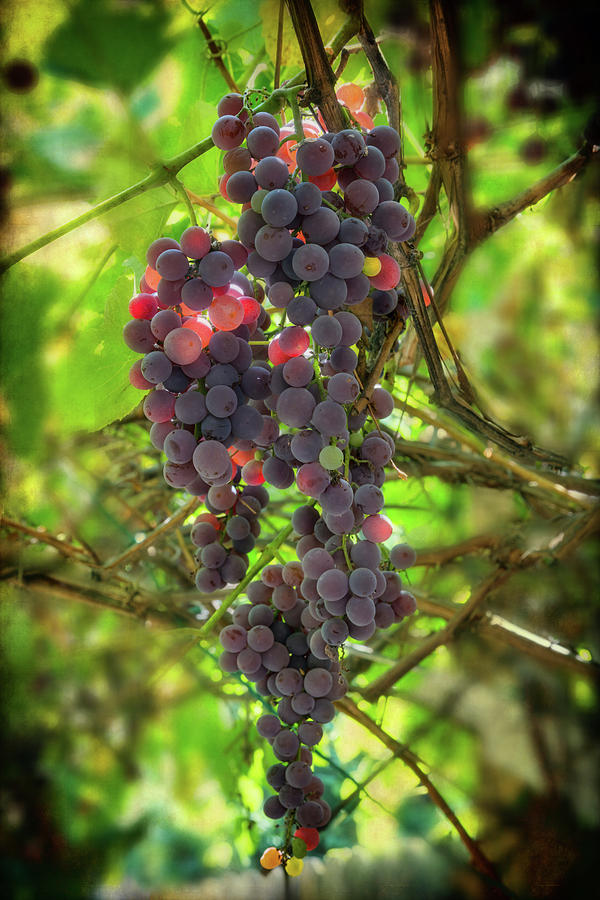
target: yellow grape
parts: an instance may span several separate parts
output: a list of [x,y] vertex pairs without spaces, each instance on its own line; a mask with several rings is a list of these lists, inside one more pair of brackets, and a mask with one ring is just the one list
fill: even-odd
[[363,273],[368,276],[372,277],[376,275],[381,271],[382,265],[381,261],[376,257],[365,257],[365,260],[363,268]]
[[304,863],[303,864],[303,860],[295,857],[291,857],[286,864],[285,870],[288,875],[292,877],[298,876],[302,872]]

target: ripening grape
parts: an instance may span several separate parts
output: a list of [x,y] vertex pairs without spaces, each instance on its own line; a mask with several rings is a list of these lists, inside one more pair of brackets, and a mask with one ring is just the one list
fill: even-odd
[[339,86],[336,91],[336,98],[354,112],[358,111],[362,105],[365,99],[364,91],[360,86],[353,83],[346,83]]
[[242,144],[245,137],[245,126],[241,120],[235,116],[229,114],[219,117],[213,126],[211,136],[215,146],[222,150],[229,150],[238,147]]

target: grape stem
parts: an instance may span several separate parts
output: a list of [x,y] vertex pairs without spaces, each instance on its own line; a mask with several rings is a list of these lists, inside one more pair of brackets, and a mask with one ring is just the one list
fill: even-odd
[[304,138],[304,133],[302,121],[302,118],[297,96],[299,91],[303,89],[303,86],[295,87],[286,89],[286,100],[292,111],[296,140],[299,144]]
[[[264,549],[257,561],[248,571],[243,579],[226,597],[219,608],[206,620],[198,631],[198,640],[223,619],[232,603],[237,599],[247,586],[262,570],[265,565],[269,564],[276,554],[276,552],[293,531],[291,521]],[[315,506],[314,501],[311,505]]]
[[190,198],[183,184],[176,176],[173,176],[169,179],[171,184],[180,195],[183,202],[187,209],[190,220],[192,226],[197,226],[197,218]]

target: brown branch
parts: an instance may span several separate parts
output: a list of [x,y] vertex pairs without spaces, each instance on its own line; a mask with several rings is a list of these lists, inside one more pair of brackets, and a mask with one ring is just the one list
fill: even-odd
[[156,541],[155,540],[182,522],[193,513],[200,503],[198,497],[192,497],[178,512],[167,518],[162,522],[141,541],[131,546],[121,553],[105,562],[103,566],[103,570],[109,570],[120,566],[129,561],[140,552],[146,549]]
[[202,16],[199,16],[197,22],[207,43],[208,50],[210,51],[210,57],[221,74],[230,90],[235,93],[240,93],[239,89],[226,67],[223,60],[221,47],[214,39],[209,28],[204,21]]
[[430,6],[433,94],[433,122],[429,142],[428,158],[437,161],[441,178],[457,233],[459,245],[466,247],[468,231],[468,219],[470,212],[466,160],[462,131],[462,113],[461,104],[462,80],[459,65],[457,6],[448,0],[431,0]]
[[472,591],[470,599],[454,616],[445,628],[433,634],[422,642],[418,647],[372,682],[368,686],[362,693],[366,700],[373,701],[379,696],[388,692],[393,685],[439,647],[452,641],[458,629],[470,619],[479,605],[488,597],[490,593],[508,579],[513,572],[503,568],[498,568],[483,581],[476,590]]
[[480,242],[514,219],[519,213],[536,204],[551,192],[571,182],[585,167],[592,157],[593,151],[590,147],[584,146],[574,154],[545,176],[511,199],[495,206],[484,212],[480,213],[474,224],[471,240],[475,245]]
[[429,550],[425,549],[418,552],[415,566],[440,566],[463,556],[488,550],[494,550],[501,546],[503,542],[502,536],[495,534],[477,535],[459,543],[443,548],[438,548]]
[[301,51],[305,67],[308,90],[305,99],[307,103],[315,103],[319,108],[328,129],[336,132],[345,128],[347,124],[344,113],[335,95],[335,76],[325,49],[310,0],[286,0],[297,40]]
[[[589,678],[597,678],[600,671],[600,664],[593,660],[588,660],[567,647],[559,640],[541,636],[522,627],[491,611],[481,611],[475,613],[468,625],[475,632],[496,643],[507,644],[513,647],[521,653],[549,666],[574,672],[579,676]],[[417,598],[419,611],[425,615],[450,620],[457,611],[446,604],[423,595],[415,588],[414,593]]]
[[201,197],[185,187],[185,190],[192,203],[205,209],[227,224],[234,232],[237,231],[237,221],[232,218],[221,210],[217,205],[208,199]]
[[89,551],[83,548],[70,543],[66,540],[62,540],[47,532],[31,526],[26,525],[2,515],[0,518],[0,527],[5,528],[11,531],[17,531],[26,535],[40,542],[53,547],[66,557],[75,559],[89,564],[93,564],[94,560]]
[[335,706],[346,715],[353,719],[361,725],[372,734],[412,771],[426,790],[431,800],[453,826],[470,855],[472,863],[476,869],[488,878],[492,880],[497,888],[496,896],[510,896],[501,882],[494,866],[481,849],[478,844],[468,833],[452,809],[434,785],[418,761],[416,756],[407,746],[400,743],[382,729],[349,698],[346,697],[335,702]]
[[279,0],[278,24],[277,35],[276,57],[274,71],[274,89],[280,88],[280,81],[282,54],[283,34],[284,10],[284,0]]
[[183,613],[169,614],[155,608],[154,604],[155,598],[137,591],[129,597],[119,598],[95,588],[68,582],[45,573],[31,572],[20,577],[16,576],[6,579],[8,583],[19,589],[26,588],[35,593],[53,598],[59,597],[68,601],[82,602],[94,607],[112,611],[137,620],[149,625],[155,625],[165,628],[177,628],[177,617],[183,617],[187,627],[197,627],[195,620]]
[[421,210],[417,218],[415,234],[413,239],[415,246],[418,246],[428,226],[438,212],[439,204],[439,195],[441,187],[441,177],[437,162],[434,162]]
[[[458,442],[472,450],[476,457],[471,459],[473,466],[490,464],[508,471],[523,483],[523,490],[531,487],[540,488],[547,493],[549,499],[568,509],[575,507],[586,507],[593,508],[595,502],[576,494],[589,494],[597,496],[600,492],[600,482],[596,479],[583,479],[573,475],[564,476],[551,472],[541,472],[537,469],[531,469],[486,444],[471,433],[467,435],[454,429],[450,423],[426,410],[422,410],[408,403],[397,404],[408,411],[411,415],[419,418],[435,427],[444,429]],[[398,443],[410,456],[411,442],[399,439]],[[448,453],[443,453],[439,458],[448,459]],[[435,453],[435,448],[430,448],[430,452]],[[419,451],[424,445],[419,445]]]

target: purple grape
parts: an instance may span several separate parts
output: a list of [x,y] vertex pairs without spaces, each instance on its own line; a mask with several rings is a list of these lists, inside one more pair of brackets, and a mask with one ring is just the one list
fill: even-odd
[[274,795],[266,799],[263,805],[263,811],[268,818],[275,819],[283,818],[286,812],[286,808],[281,804],[278,796]]
[[286,383],[292,387],[305,387],[313,380],[314,374],[314,370],[312,361],[302,356],[294,357],[286,362],[283,367],[283,377]]
[[293,245],[292,237],[287,229],[264,224],[257,232],[254,241],[256,249],[264,259],[275,262],[283,260],[291,250]]
[[385,178],[378,178],[375,182],[379,195],[380,204],[394,199],[394,189],[392,184]]
[[230,200],[236,203],[245,203],[249,201],[258,188],[257,182],[251,172],[242,170],[234,173],[228,178],[226,186],[226,192]]
[[274,156],[279,148],[279,133],[268,126],[260,125],[251,130],[248,135],[246,141],[247,146],[254,159],[262,160],[268,157]]
[[306,175],[316,176],[324,174],[333,166],[334,160],[334,152],[330,143],[320,138],[313,140],[303,140],[298,147],[296,158],[297,165]]
[[341,279],[329,272],[315,281],[311,282],[309,286],[309,293],[319,307],[324,310],[333,310],[338,309],[345,303],[347,296],[347,288],[345,280]]
[[238,147],[242,144],[245,137],[245,127],[242,121],[235,116],[229,115],[224,115],[219,117],[213,126],[211,136],[215,146],[222,150],[229,150]]
[[286,771],[287,767],[281,763],[276,763],[267,770],[266,779],[269,785],[275,790],[279,791],[286,782]]
[[318,210],[321,206],[322,198],[322,194],[318,187],[310,182],[303,182],[294,188],[293,193],[297,203],[298,211],[302,216],[307,216],[312,214]]
[[351,591],[359,597],[366,597],[374,592],[376,585],[376,579],[373,571],[365,567],[360,567],[353,570],[349,577],[349,586]]
[[298,211],[298,205],[293,194],[286,190],[280,189],[275,189],[268,192],[261,205],[261,214],[267,224],[278,227],[289,225],[297,215]]
[[224,649],[230,652],[238,653],[245,648],[247,644],[246,633],[245,629],[237,625],[228,625],[222,629],[219,635],[219,639]]
[[326,437],[340,436],[346,428],[347,422],[346,413],[343,406],[331,400],[324,400],[315,406],[311,421],[312,424]]
[[312,394],[305,388],[296,388],[288,387],[282,392],[277,401],[277,415],[280,421],[291,427],[300,428],[305,426],[310,422],[315,406],[315,400]]
[[187,275],[189,267],[189,262],[187,256],[179,249],[167,249],[158,256],[156,263],[156,271],[165,279],[169,281],[176,281],[183,278]]
[[[289,177],[289,172],[286,163],[278,157],[274,156],[267,156],[259,161],[254,171],[254,175],[258,184],[262,189],[271,190],[285,187]],[[238,222],[238,232],[242,241],[240,230]]]
[[230,256],[222,251],[211,251],[200,261],[198,269],[199,275],[206,283],[212,287],[221,287],[226,285],[230,282],[234,272],[234,265]]
[[[285,773],[285,779],[293,788],[305,789],[311,782],[313,775],[310,765],[300,760],[296,760],[287,767]],[[294,700],[291,701],[293,706]],[[313,704],[314,707],[314,699]]]
[[288,783],[283,786],[279,792],[279,799],[282,805],[287,809],[295,809],[304,801],[304,794],[302,790],[293,786]]
[[316,700],[315,706],[311,714],[311,715],[315,722],[322,723],[327,723],[333,720],[335,713],[335,708],[332,702],[327,698],[320,698]]
[[259,625],[252,626],[247,635],[247,641],[250,648],[260,653],[264,653],[270,649],[274,643],[274,638],[271,629],[265,625]]
[[308,216],[302,217],[302,232],[307,242],[323,245],[328,243],[336,238],[340,229],[340,220],[334,211],[326,207],[321,207],[314,213]]
[[[358,626],[366,626],[374,619],[375,613],[375,605],[372,599],[366,596],[352,596],[348,602],[346,608],[346,616],[350,622]],[[354,570],[357,571],[369,571],[367,570]]]
[[123,338],[126,345],[132,350],[139,353],[145,353],[153,350],[155,343],[155,337],[152,332],[150,322],[144,319],[132,319],[126,323],[123,329]]
[[367,136],[366,141],[367,145],[377,147],[386,159],[394,156],[399,152],[401,144],[399,134],[392,127],[385,125],[374,127]]
[[[261,736],[267,739],[273,739],[281,731],[282,727],[280,722],[276,715],[266,714],[258,718],[256,725],[258,731]],[[282,766],[281,768],[284,774],[284,782],[285,780],[285,770]]]
[[318,514],[314,508],[315,507],[301,506],[295,509],[292,515],[292,525],[295,533],[302,536],[312,533]]
[[296,474],[296,481],[298,489],[303,493],[315,499],[317,499],[330,482],[330,476],[327,470],[322,467],[318,462],[309,462],[299,467]]
[[310,695],[316,698],[324,697],[330,690],[333,684],[333,680],[330,672],[323,668],[313,668],[307,672],[304,678],[304,691]]
[[338,346],[342,338],[343,333],[343,329],[340,323],[334,317],[322,315],[318,317],[313,323],[311,329],[311,333],[314,340],[319,346],[331,348]]
[[149,393],[146,397],[143,404],[144,415],[152,422],[165,422],[169,420],[173,417],[175,404],[175,397],[167,391],[156,389]]
[[286,313],[288,320],[294,324],[303,326],[308,325],[314,320],[317,311],[317,307],[313,299],[302,295],[293,298],[287,306]]
[[395,568],[404,570],[414,565],[417,559],[417,555],[414,549],[409,544],[399,544],[394,546],[390,552],[390,561]]
[[350,403],[356,399],[360,392],[360,387],[355,377],[345,372],[340,372],[330,378],[327,387],[328,397],[336,402],[344,404]]
[[317,589],[320,597],[327,601],[338,601],[345,597],[348,590],[348,577],[345,573],[338,569],[331,569],[324,572],[317,580]]
[[323,735],[323,729],[317,723],[309,722],[302,722],[298,728],[298,737],[302,743],[309,747],[314,747],[319,743]]
[[176,328],[181,327],[181,317],[172,309],[159,310],[150,321],[150,328],[155,338],[160,341],[164,341],[164,339],[168,333]]
[[[295,758],[299,749],[300,740],[293,732],[287,730],[283,730],[278,733],[273,742],[273,750],[277,758],[283,761],[290,761]],[[290,670],[295,672],[297,670]],[[281,673],[276,677],[278,678]]]
[[382,491],[373,484],[366,484],[359,487],[356,492],[354,499],[357,506],[361,511],[367,515],[371,515],[380,512],[384,506],[384,497]]
[[377,207],[379,203],[379,195],[376,186],[365,179],[359,179],[349,184],[345,191],[345,200],[348,210],[354,215],[358,215],[363,216],[373,212]]
[[192,433],[183,429],[177,429],[170,432],[166,437],[164,442],[163,449],[167,457],[170,461],[178,464],[182,464],[190,462],[197,443],[196,439]]
[[163,382],[170,376],[173,367],[171,362],[164,352],[156,350],[149,353],[141,360],[141,372],[145,379],[153,384],[158,384]]
[[341,221],[340,230],[338,236],[340,241],[352,244],[360,247],[366,242],[368,235],[368,225],[360,219],[353,217],[349,217]]
[[335,568],[333,560],[330,554],[322,548],[314,548],[306,553],[302,561],[302,565],[305,576],[313,579],[317,579],[325,572]]
[[365,258],[362,252],[356,245],[349,243],[340,243],[331,248],[329,252],[329,271],[334,275],[343,279],[354,277],[361,273],[363,268]]
[[330,256],[322,247],[317,244],[306,244],[296,250],[292,259],[292,264],[294,271],[301,280],[306,281],[315,281],[321,278],[327,273],[330,263]]
[[167,237],[161,237],[151,243],[146,253],[146,257],[148,264],[151,268],[156,270],[156,265],[158,257],[163,252],[169,249],[181,250],[180,244],[174,239]]
[[335,134],[332,140],[332,146],[334,153],[336,162],[345,166],[353,166],[366,150],[365,140],[359,132],[353,129],[345,129]]
[[354,171],[362,178],[375,182],[384,175],[386,163],[383,153],[374,145],[370,145],[365,154],[354,164]]

